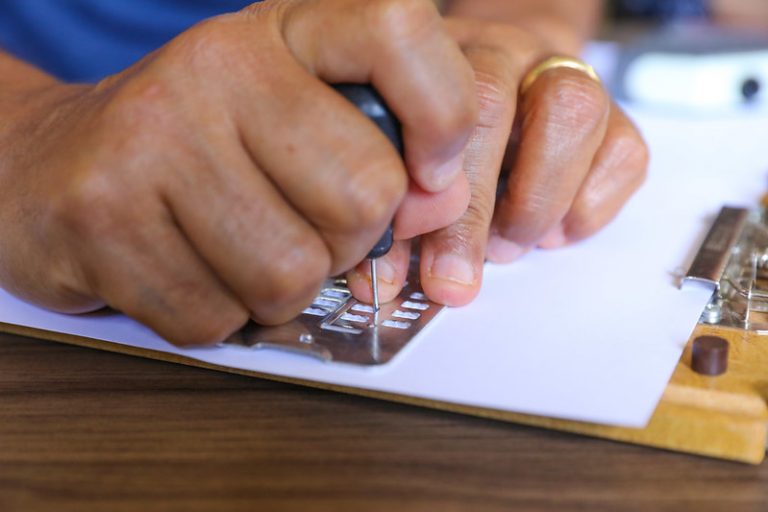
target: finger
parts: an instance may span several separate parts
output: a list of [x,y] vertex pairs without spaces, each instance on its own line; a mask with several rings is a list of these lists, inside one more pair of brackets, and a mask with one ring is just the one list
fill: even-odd
[[518,77],[517,69],[501,50],[481,46],[467,51],[467,56],[475,70],[480,110],[480,119],[466,151],[465,170],[470,184],[471,198],[468,208],[459,220],[449,227],[424,235],[421,241],[421,284],[431,300],[453,306],[463,305],[474,299],[480,289],[489,228],[493,214],[499,173],[515,115]]
[[[407,240],[394,241],[392,248],[388,254],[376,260],[379,300],[383,303],[393,300],[401,291],[407,278],[411,251],[411,242]],[[366,260],[347,273],[347,283],[350,290],[357,299],[365,303],[372,303],[372,295],[370,262]]]
[[164,184],[164,194],[176,220],[197,251],[220,278],[251,312],[253,318],[264,324],[278,324],[289,320],[310,303],[329,273],[330,257],[326,245],[312,227],[286,202],[268,180],[239,148],[226,144],[232,137],[223,135],[219,141],[214,134],[206,134],[216,151],[209,156],[210,161],[196,164],[209,166],[205,171],[194,173],[175,173],[175,178]]
[[382,95],[402,124],[405,143],[407,167],[418,184],[429,192],[444,190],[461,173],[461,154],[476,119],[476,110],[472,72],[455,41],[447,34],[437,9],[430,0],[333,0],[313,0],[299,3],[283,11],[284,19],[281,23],[288,46],[301,63],[324,80],[333,83],[343,82],[372,83]]
[[537,244],[547,232],[560,223],[569,209],[590,168],[595,155],[603,140],[610,110],[608,97],[601,86],[582,72],[560,68],[542,74],[520,100],[520,140],[515,162],[510,172],[509,181],[495,212],[493,230],[508,246],[499,254],[493,254],[498,247],[498,238],[489,248],[489,255],[492,260],[523,251]]
[[453,224],[465,213],[470,201],[471,194],[468,180],[463,173],[447,190],[437,193],[428,193],[412,181],[409,184],[409,189],[394,218],[394,238],[400,240],[410,239]]
[[407,175],[401,158],[395,148],[378,127],[346,99],[291,60],[286,58],[269,77],[265,77],[260,86],[263,90],[255,101],[243,91],[237,101],[244,106],[236,111],[236,123],[252,159],[298,213],[314,226],[325,242],[332,255],[330,273],[335,274],[348,270],[362,259],[385,231],[403,198],[407,187]]
[[[590,236],[606,225],[615,217],[626,202],[642,184],[646,175],[649,157],[647,148],[640,133],[630,120],[617,106],[612,109],[605,141],[597,153],[592,169],[580,189],[567,215],[552,237],[550,248],[578,241]],[[558,239],[564,242],[557,244]]]
[[[135,207],[133,212],[135,219],[119,222],[84,223],[94,236],[85,240],[99,240],[97,244],[86,242],[80,248],[86,279],[95,295],[101,297],[112,307],[128,315],[151,328],[166,340],[180,346],[212,344],[221,341],[242,326],[249,317],[248,311],[232,292],[214,275],[209,267],[194,251],[159,201],[155,204],[144,203]],[[93,229],[108,231],[104,233],[92,233]],[[152,222],[143,222],[137,219],[152,219]]]

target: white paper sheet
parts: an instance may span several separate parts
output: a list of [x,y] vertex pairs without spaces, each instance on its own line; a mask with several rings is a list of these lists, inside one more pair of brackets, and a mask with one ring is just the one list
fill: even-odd
[[768,118],[739,114],[727,118],[690,120],[662,118],[635,112],[635,118],[650,142],[653,157],[649,179],[643,189],[609,227],[587,242],[563,250],[534,252],[512,266],[488,266],[481,295],[471,306],[444,311],[401,356],[385,367],[370,369],[324,363],[305,357],[270,351],[251,352],[236,348],[181,350],[169,345],[142,326],[120,315],[65,316],[44,311],[15,299],[0,290],[0,321],[180,354],[216,364],[284,376],[502,410],[641,428],[650,418],[710,292],[702,289],[677,290],[674,273],[684,266],[722,204],[754,205],[768,182]]

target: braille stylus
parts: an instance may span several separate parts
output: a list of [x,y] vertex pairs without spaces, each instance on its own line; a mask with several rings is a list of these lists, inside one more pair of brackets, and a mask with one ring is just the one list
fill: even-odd
[[[383,99],[372,86],[359,84],[338,84],[333,87],[359,109],[380,128],[401,155],[403,154],[403,145],[401,129],[399,122],[387,106]],[[377,259],[387,254],[391,249],[393,242],[393,231],[390,225],[379,241],[368,254],[367,258],[370,262],[373,304],[374,312],[380,309],[377,276]]]

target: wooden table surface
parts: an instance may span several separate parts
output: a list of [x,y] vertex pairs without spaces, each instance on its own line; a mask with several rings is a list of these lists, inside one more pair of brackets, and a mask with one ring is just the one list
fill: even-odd
[[694,457],[344,395],[8,335],[0,335],[0,511],[112,511],[283,510],[482,511],[486,510],[545,511],[768,511],[768,464],[755,467]]

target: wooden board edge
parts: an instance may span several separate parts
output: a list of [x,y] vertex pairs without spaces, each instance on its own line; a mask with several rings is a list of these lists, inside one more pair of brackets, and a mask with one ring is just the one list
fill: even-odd
[[737,417],[689,408],[679,404],[661,402],[646,428],[636,429],[530,415],[463,405],[385,392],[336,385],[217,365],[175,354],[90,338],[4,323],[0,322],[0,331],[12,334],[116,353],[174,363],[211,370],[343,393],[467,415],[611,440],[757,465],[764,461],[768,429],[765,418],[748,416]]

